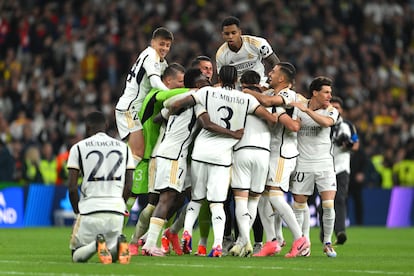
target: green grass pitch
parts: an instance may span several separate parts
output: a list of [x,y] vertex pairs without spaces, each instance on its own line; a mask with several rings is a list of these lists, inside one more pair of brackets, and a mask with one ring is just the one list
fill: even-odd
[[[347,230],[348,240],[345,245],[335,247],[338,254],[337,258],[328,258],[322,252],[322,246],[318,239],[318,228],[312,228],[311,236],[312,244],[312,254],[309,258],[302,257],[288,260],[283,257],[289,248],[284,248],[280,254],[272,257],[252,258],[243,258],[230,256],[219,258],[198,257],[193,255],[157,257],[133,256],[130,265],[121,265],[117,263],[108,265],[103,265],[99,263],[96,255],[87,263],[78,264],[72,263],[68,246],[71,231],[71,227],[52,227],[43,228],[0,229],[0,275],[42,275],[46,276],[61,275],[69,276],[82,275],[148,275],[152,276],[161,275],[199,276],[206,275],[327,275],[335,276],[342,275],[414,275],[414,228],[407,228],[389,229],[382,227],[351,227]],[[198,240],[198,230],[194,230],[193,247],[196,247]],[[133,227],[126,227],[125,233],[129,238],[133,231]],[[291,239],[289,230],[285,228],[284,232],[287,242]],[[290,241],[286,247],[290,247]],[[210,243],[212,238],[211,232]]]

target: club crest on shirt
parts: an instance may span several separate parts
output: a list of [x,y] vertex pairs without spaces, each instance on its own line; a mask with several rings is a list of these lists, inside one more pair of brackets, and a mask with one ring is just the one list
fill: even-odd
[[270,51],[269,47],[265,45],[263,45],[262,47],[261,45],[260,52],[262,56],[264,56],[268,55]]
[[158,70],[160,70],[161,67],[159,62],[155,62],[157,63],[154,63],[154,68]]

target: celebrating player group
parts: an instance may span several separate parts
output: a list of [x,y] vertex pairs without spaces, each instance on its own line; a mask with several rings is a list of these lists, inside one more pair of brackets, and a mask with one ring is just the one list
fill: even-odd
[[[313,253],[337,257],[332,241],[335,225],[335,199],[337,184],[333,153],[332,128],[342,121],[339,111],[331,104],[333,81],[325,76],[316,76],[309,85],[308,91],[295,91],[296,67],[288,61],[280,61],[267,40],[261,37],[242,34],[239,18],[229,16],[221,22],[221,32],[224,42],[217,50],[215,58],[217,76],[214,78],[213,61],[207,56],[194,57],[191,68],[186,69],[178,63],[167,63],[166,57],[174,40],[173,34],[164,27],[155,29],[149,46],[139,54],[126,79],[124,90],[115,108],[116,121],[119,137],[126,144],[127,150],[102,133],[104,120],[98,113],[91,117],[89,124],[100,123],[100,127],[90,134],[94,140],[85,140],[71,149],[68,166],[71,173],[71,202],[77,218],[71,241],[73,262],[85,262],[96,252],[102,263],[119,262],[126,265],[134,255],[155,256],[194,254],[198,256],[219,257],[225,256],[260,257],[278,255],[284,246],[290,248],[283,256],[290,258],[311,256],[310,227],[310,215],[307,200],[317,190],[321,199],[321,248]],[[141,195],[148,195],[147,205],[141,210],[132,239],[128,245],[122,229],[132,205]],[[251,244],[250,232],[265,233],[266,243]],[[200,230],[200,241],[193,251],[193,233],[197,220]],[[292,232],[292,241],[284,240],[282,222]],[[80,198],[77,192],[77,178],[80,171],[83,175]],[[210,225],[213,233],[211,249],[206,247]],[[288,203],[286,193],[292,193],[293,203]],[[113,233],[107,226],[113,224]],[[234,216],[237,224],[231,225]]]

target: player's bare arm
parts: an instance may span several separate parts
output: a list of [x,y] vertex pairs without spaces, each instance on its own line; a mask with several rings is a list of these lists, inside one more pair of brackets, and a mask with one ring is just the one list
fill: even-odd
[[283,124],[285,127],[291,131],[295,132],[299,131],[300,127],[300,122],[301,121],[297,120],[292,119],[286,112],[281,114],[280,114],[278,119],[279,123]]
[[243,92],[251,95],[255,97],[262,105],[266,107],[275,106],[281,106],[285,103],[283,97],[279,95],[267,95],[244,87]]
[[244,129],[240,129],[235,131],[222,127],[212,122],[211,121],[209,116],[207,112],[201,114],[198,118],[203,128],[212,132],[224,135],[233,138],[237,139],[241,139],[244,133]]
[[333,118],[319,114],[310,108],[305,104],[301,102],[291,102],[290,104],[291,106],[299,108],[301,111],[306,113],[317,123],[321,126],[324,127],[330,127],[335,123]]
[[131,192],[133,180],[134,170],[128,169],[125,173],[125,181],[123,193],[123,197],[125,201],[126,203],[127,201],[131,195]]
[[256,109],[254,113],[257,116],[265,120],[270,124],[276,124],[278,121],[278,114],[276,113],[273,114],[268,111],[264,106],[260,105],[256,108]]
[[178,114],[191,107],[195,105],[196,103],[195,99],[190,95],[178,100],[171,103],[172,104],[165,106],[169,109],[170,113],[170,114],[174,115]]
[[68,184],[69,196],[71,204],[72,207],[75,214],[79,214],[79,210],[78,205],[79,201],[78,186],[78,182],[79,170],[70,168],[68,168]]
[[266,75],[273,69],[276,64],[280,62],[280,60],[276,54],[274,53],[271,54],[271,55],[264,59],[263,58],[263,62],[265,67],[265,73]]

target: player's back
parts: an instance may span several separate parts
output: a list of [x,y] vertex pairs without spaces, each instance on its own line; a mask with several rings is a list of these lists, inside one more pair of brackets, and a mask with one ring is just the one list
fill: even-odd
[[254,115],[247,115],[246,122],[244,132],[242,137],[238,143],[234,147],[234,151],[238,150],[242,148],[253,148],[262,149],[270,151],[270,141],[271,137],[270,130],[266,122],[262,119]]
[[[157,149],[156,156],[159,157],[175,160],[177,160],[181,157],[185,156],[186,157],[188,153],[188,148],[194,137],[195,131],[198,126],[197,122],[196,111],[199,107],[195,106],[187,109],[178,115],[170,115],[161,141]],[[193,91],[189,91],[189,92],[177,95],[169,99],[170,102],[184,97],[193,93]]]
[[[254,113],[255,109],[259,106],[259,102],[253,96],[246,94],[234,89],[219,87],[206,87],[201,89],[194,95],[196,102],[202,104],[208,113],[211,121],[221,126],[234,131],[245,127],[247,115]],[[239,141],[236,139],[216,134],[204,129],[202,129],[196,139],[193,151],[192,158],[198,161],[207,162],[220,165],[231,165],[232,147]]]
[[[125,209],[125,204],[122,198],[125,180],[125,173],[126,169],[133,169],[132,157],[129,147],[123,142],[113,138],[101,132],[81,141],[74,145],[71,154],[77,156],[80,168],[83,178],[81,189],[81,198],[79,204],[79,209],[82,214],[98,211],[115,211],[123,213]],[[68,166],[72,166],[72,161]]]

